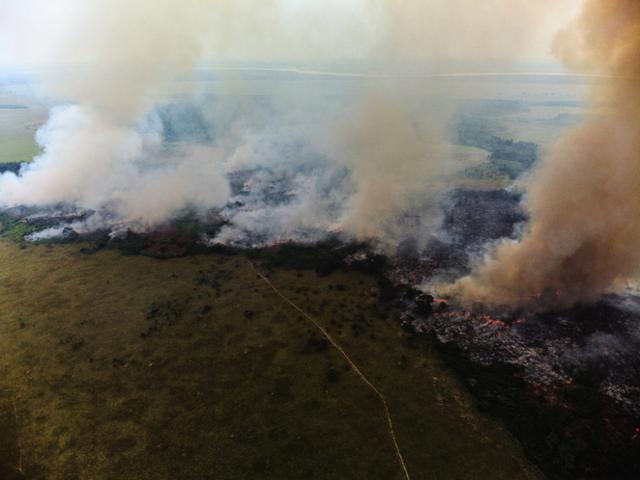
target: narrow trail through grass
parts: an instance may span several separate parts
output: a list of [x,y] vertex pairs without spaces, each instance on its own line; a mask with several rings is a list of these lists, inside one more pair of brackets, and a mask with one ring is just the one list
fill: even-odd
[[278,296],[312,323],[322,334],[339,352],[344,357],[356,374],[378,397],[384,408],[386,419],[389,429],[390,436],[392,440],[397,458],[403,471],[403,475],[406,480],[412,480],[408,470],[398,442],[388,402],[382,392],[363,374],[361,370],[348,354],[321,325],[301,308],[282,293],[278,289],[268,278],[257,269],[253,262],[249,261],[250,266],[253,270],[273,291]]
[[241,255],[198,255],[162,261],[105,250],[88,255],[77,245],[29,246],[0,241],[0,479],[65,480],[76,478],[125,478],[135,480],[216,480],[300,478],[330,480],[539,480],[536,469],[528,463],[518,442],[497,421],[482,414],[426,338],[414,336],[399,328],[391,313],[381,304],[376,279],[353,271],[336,271],[325,276],[311,270],[275,268],[268,263],[255,264],[283,296],[277,295]]

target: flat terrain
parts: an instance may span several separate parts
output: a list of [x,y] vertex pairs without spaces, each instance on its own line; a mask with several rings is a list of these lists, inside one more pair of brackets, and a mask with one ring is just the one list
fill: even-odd
[[2,104],[3,97],[0,93],[0,163],[17,162],[24,162],[29,161],[39,152],[39,148],[35,140],[35,134],[38,127],[43,123],[46,118],[47,112],[43,108],[37,107],[29,107],[19,104]]
[[[403,479],[391,442],[381,404],[308,320],[277,296],[241,256],[208,255],[161,261],[107,250],[89,256],[80,252],[80,246],[20,246],[0,241],[0,477],[35,479],[340,479]],[[377,299],[376,279],[358,273],[338,272],[320,278],[314,271],[270,271],[270,281],[328,329],[389,401],[398,437],[413,480],[506,479],[539,479],[538,472],[525,461],[518,443],[495,421],[477,413],[471,398],[425,340],[407,336]]]

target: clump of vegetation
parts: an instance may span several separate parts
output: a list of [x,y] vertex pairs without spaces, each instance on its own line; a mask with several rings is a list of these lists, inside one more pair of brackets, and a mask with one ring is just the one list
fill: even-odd
[[184,312],[184,306],[183,302],[175,300],[174,301],[158,302],[154,302],[149,308],[146,315],[146,319],[149,320],[150,324],[146,331],[139,334],[142,339],[160,333],[163,329],[174,326],[181,318]]
[[480,148],[490,152],[486,162],[466,170],[462,173],[469,178],[480,180],[489,180],[496,181],[506,179],[513,180],[532,167],[538,159],[539,153],[539,146],[532,142],[526,142],[502,139],[486,129],[485,125],[468,117],[461,120],[458,127],[458,144],[466,146]]
[[312,246],[289,243],[247,252],[252,259],[259,260],[261,264],[270,269],[282,268],[293,270],[314,270],[321,275],[327,275],[343,267],[345,257],[351,251],[355,250],[356,246],[345,246],[337,241],[326,241]]
[[344,243],[337,239],[331,239],[311,245],[303,245],[292,242],[261,249],[246,251],[247,255],[251,258],[258,261],[267,268],[282,268],[292,270],[312,270],[322,276],[328,275],[338,270],[350,270],[373,274],[377,274],[383,271],[386,266],[386,261],[385,257],[371,253],[369,248],[366,244],[356,243]]
[[20,162],[7,162],[3,163],[0,163],[0,174],[3,173],[9,172],[13,173],[17,175],[20,171],[23,165],[25,165],[24,163]]
[[33,233],[37,232],[39,228],[29,224],[25,221],[14,217],[6,213],[0,212],[0,237],[16,242],[20,242],[24,240],[24,237]]

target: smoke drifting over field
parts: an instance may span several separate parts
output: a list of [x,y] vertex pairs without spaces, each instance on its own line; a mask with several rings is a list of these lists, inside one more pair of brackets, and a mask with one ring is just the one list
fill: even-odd
[[569,66],[578,71],[606,76],[595,88],[592,97],[595,114],[560,140],[528,184],[527,206],[531,216],[530,229],[521,241],[510,241],[500,244],[486,263],[453,287],[452,291],[469,301],[525,305],[541,301],[548,306],[566,306],[595,299],[609,288],[622,285],[640,274],[640,143],[640,4],[635,0],[587,0],[579,19],[558,35],[554,48],[558,56]]
[[[203,213],[210,209],[224,209],[235,198],[227,175],[239,168],[261,169],[263,184],[286,181],[288,201],[270,204],[256,188],[240,210],[229,213],[230,221],[219,238],[230,242],[249,231],[271,240],[313,238],[330,230],[341,230],[347,237],[375,241],[383,248],[392,248],[408,236],[425,236],[437,216],[437,198],[444,188],[443,178],[459,166],[447,143],[451,135],[449,121],[456,104],[426,104],[419,121],[396,79],[407,73],[438,73],[443,63],[467,61],[474,64],[540,54],[544,42],[535,40],[550,30],[555,14],[571,2],[494,0],[480,4],[473,0],[413,2],[351,0],[322,2],[322,8],[281,0],[261,2],[231,0],[143,1],[110,0],[82,1],[0,1],[0,36],[14,60],[34,66],[77,64],[81,67],[54,70],[43,82],[49,93],[72,105],[55,109],[37,137],[44,152],[18,176],[8,173],[0,177],[0,203],[6,205],[68,205],[99,212],[103,222],[138,229],[151,228],[188,209]],[[326,105],[322,98],[308,111],[281,104],[265,119],[265,109],[241,108],[226,117],[218,111],[207,127],[213,131],[208,138],[168,145],[156,106],[160,99],[172,96],[174,80],[205,61],[239,59],[292,60],[310,62],[337,57],[376,62],[375,78],[385,78],[384,85],[373,87],[371,77],[362,74],[344,105]],[[420,97],[441,96],[417,80],[412,85]],[[292,153],[293,137],[306,146]],[[404,215],[422,216],[408,227]],[[226,109],[221,101],[205,110]],[[233,83],[233,73],[225,81]]]
[[[29,38],[17,38],[36,50],[41,49],[55,61],[60,59],[89,63],[86,67],[69,71],[48,80],[51,92],[75,105],[53,109],[48,123],[39,131],[37,139],[44,152],[17,177],[6,173],[0,180],[0,200],[5,204],[42,205],[68,203],[87,209],[99,210],[108,208],[116,220],[142,228],[155,224],[187,206],[206,208],[223,205],[228,191],[222,170],[213,155],[187,148],[171,153],[170,163],[160,161],[169,154],[162,149],[162,140],[152,125],[139,125],[139,119],[149,107],[151,96],[166,79],[170,68],[192,68],[200,56],[202,35],[206,32],[207,25],[202,2],[195,1],[179,2],[129,1],[119,0],[91,2],[26,2],[14,12],[23,28],[45,29],[50,35],[43,44],[29,45]],[[50,16],[33,16],[39,7],[61,22],[53,27]]]

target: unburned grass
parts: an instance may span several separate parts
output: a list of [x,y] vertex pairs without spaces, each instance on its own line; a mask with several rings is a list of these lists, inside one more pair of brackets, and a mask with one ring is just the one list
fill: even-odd
[[[313,325],[280,299],[252,270],[244,256],[203,255],[163,261],[139,256],[123,256],[111,249],[91,255],[80,254],[81,245],[32,246],[22,249],[8,242],[0,242],[0,427],[4,437],[0,443],[0,463],[16,466],[21,452],[27,478],[68,479],[256,479],[402,479],[380,402],[351,370],[341,355],[324,342]],[[338,271],[321,277],[313,271],[271,269],[270,281],[329,330],[389,401],[400,444],[413,479],[529,479],[538,475],[524,459],[517,442],[496,422],[478,414],[470,398],[434,352],[426,339],[409,340],[378,301],[375,279],[359,273]],[[15,402],[17,416],[8,409]]]

